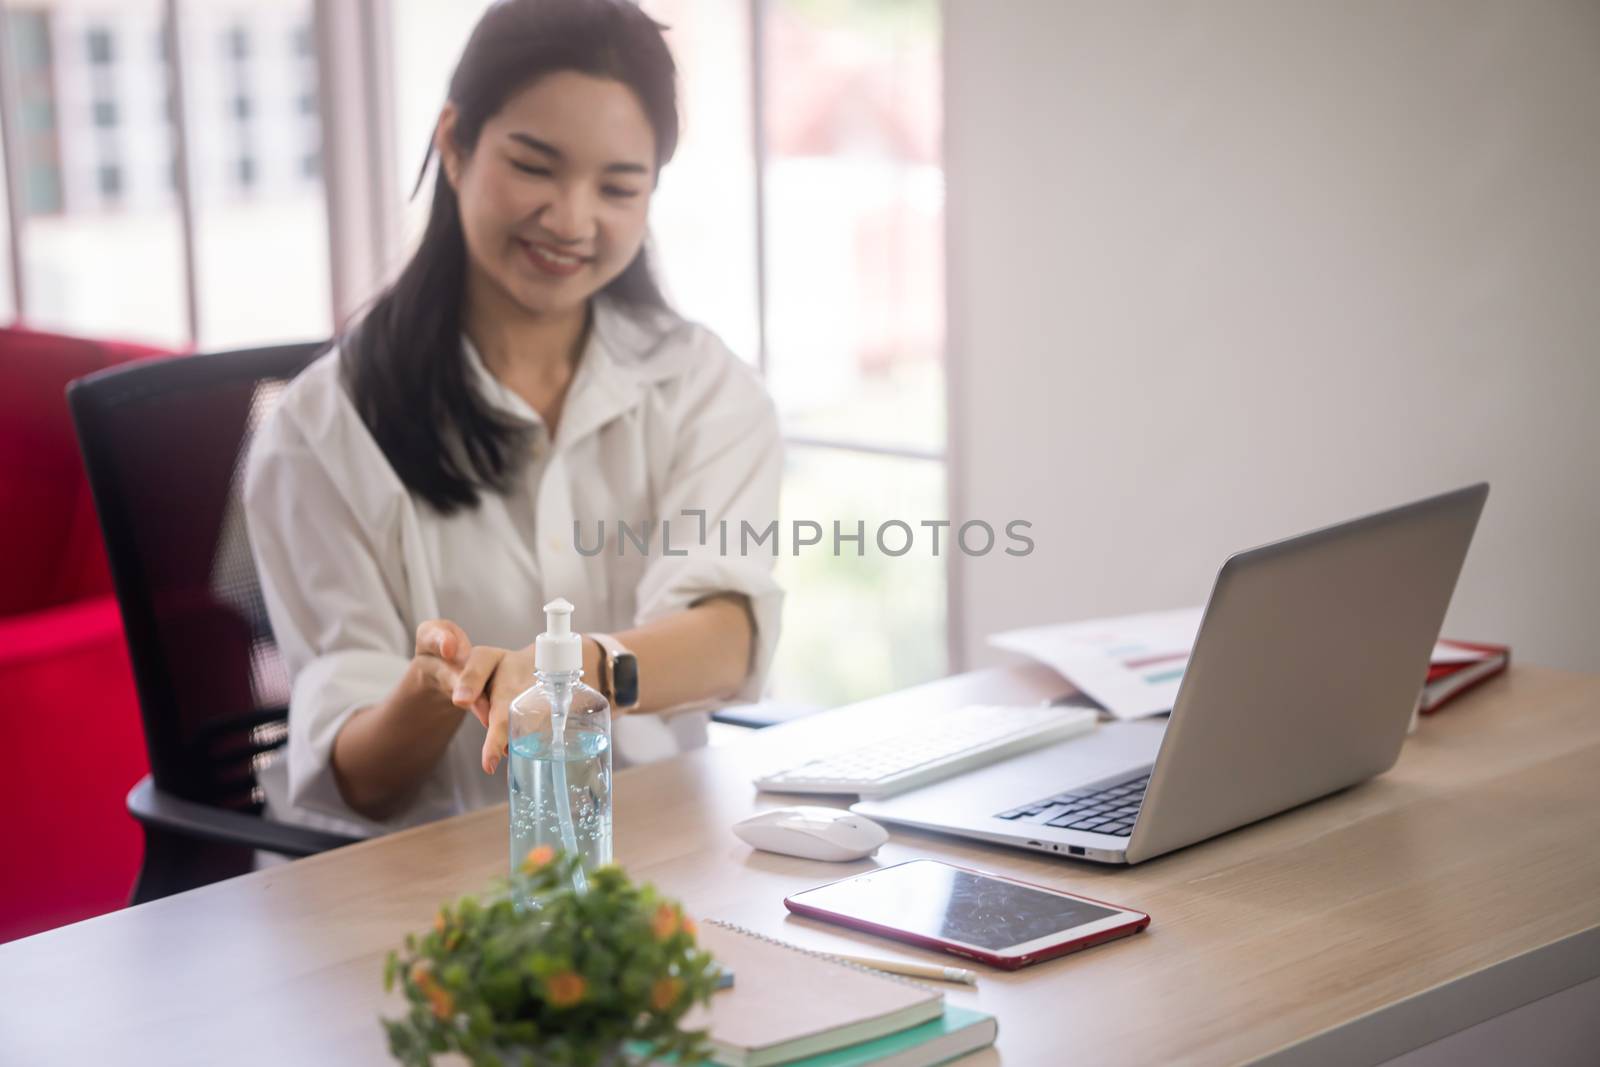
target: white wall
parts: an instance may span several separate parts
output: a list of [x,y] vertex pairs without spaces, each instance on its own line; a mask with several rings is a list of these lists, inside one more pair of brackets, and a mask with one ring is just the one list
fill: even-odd
[[1510,641],[1525,661],[1600,670],[1600,43],[1600,3],[1449,0],[1171,3],[945,0],[953,513],[996,521],[1031,518],[1038,548],[1024,560],[996,553],[957,566],[954,596],[969,664],[995,661],[982,636],[1005,626],[1201,602],[1229,551],[1480,478],[1494,486],[1445,629],[1458,637]]

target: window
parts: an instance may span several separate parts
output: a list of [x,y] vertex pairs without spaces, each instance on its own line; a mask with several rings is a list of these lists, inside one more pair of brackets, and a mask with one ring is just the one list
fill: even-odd
[[669,27],[665,35],[678,65],[683,133],[677,154],[664,172],[651,212],[658,272],[662,275],[669,298],[683,314],[710,327],[738,354],[752,363],[760,363],[761,331],[757,279],[756,155],[752,138],[750,25],[747,0],[674,0],[643,5],[655,18]]
[[[816,510],[814,521],[865,522],[869,542],[862,554],[790,559],[779,576],[808,595],[791,599],[773,689],[785,698],[833,705],[937,677],[946,672],[946,544],[936,556],[928,524],[945,520],[942,249],[943,185],[940,161],[939,9],[935,0],[897,2],[770,0],[759,50],[763,94],[767,379],[791,443],[785,508]],[[872,533],[889,519],[904,523],[917,535],[903,556],[881,550]],[[842,630],[849,634],[854,654],[820,673],[821,648]]]
[[395,78],[391,87],[396,130],[395,155],[398,185],[405,200],[402,209],[402,232],[406,249],[414,248],[421,235],[431,198],[427,187],[414,197],[410,196],[447,92],[449,77],[472,28],[488,4],[483,0],[410,0],[392,7]]
[[115,164],[104,164],[99,167],[97,174],[99,190],[104,197],[113,198],[120,196],[122,189],[122,169]]
[[333,328],[326,204],[321,172],[306,170],[305,158],[321,151],[315,61],[294,45],[297,32],[310,33],[313,0],[187,0],[179,6],[187,99],[195,104],[188,112],[196,268],[197,346],[208,351],[310,340],[328,336]]
[[24,215],[52,214],[61,211],[62,183],[54,90],[54,60],[46,12],[34,10],[7,12],[17,76],[17,106],[19,114],[18,163],[22,178],[22,188],[19,192]]
[[53,103],[48,99],[35,98],[22,102],[20,109],[24,130],[29,133],[40,134],[48,134],[53,133],[55,123]]
[[110,65],[113,61],[113,39],[109,30],[104,27],[94,27],[89,30],[87,35],[88,53],[90,63],[96,65]]
[[[26,319],[42,328],[211,350],[326,337],[331,328],[327,228],[320,166],[306,161],[320,153],[320,117],[317,112],[310,0],[52,0],[48,3],[0,7],[8,29],[15,113],[0,116],[11,128],[23,225],[11,237],[21,256]],[[170,63],[179,63],[189,101],[181,132],[168,90]],[[186,193],[193,220],[192,298],[180,205]],[[178,49],[170,49],[164,20],[169,7],[177,12]],[[186,144],[190,182],[179,182],[180,132]],[[81,43],[54,55],[51,41]]]
[[60,211],[62,202],[61,178],[59,168],[47,163],[30,162],[26,166],[25,176],[26,188],[24,211],[30,215],[49,215]]
[[[939,160],[939,15],[936,1],[765,0],[755,56],[762,95],[763,159],[753,155],[749,6],[741,0],[646,0],[645,8],[666,24],[680,73],[686,144],[663,178],[652,221],[671,295],[685,313],[705,322],[754,359],[765,337],[764,370],[787,436],[783,529],[798,519],[820,523],[825,543],[779,560],[777,572],[789,596],[771,689],[784,702],[838,704],[930,679],[946,672],[946,545],[934,556],[927,524],[946,520],[943,410],[942,175]],[[885,554],[875,542],[874,531],[894,519],[920,534],[904,555]],[[764,249],[765,286],[760,311],[753,286],[757,243]],[[845,536],[864,529],[865,545],[831,544],[834,521]],[[754,193],[758,165],[765,199],[758,242]],[[853,646],[849,658],[828,654],[844,633]]]
[[[182,229],[175,201],[162,193],[172,138],[159,114],[163,69],[153,49],[120,47],[125,41],[148,42],[160,31],[163,0],[119,0],[115,3],[59,0],[45,5],[4,7],[14,55],[0,58],[12,62],[18,114],[3,117],[16,122],[15,165],[22,181],[21,224],[11,236],[18,246],[25,306],[19,311],[32,326],[64,332],[180,346],[187,338]],[[52,50],[50,42],[71,42],[71,46]],[[146,199],[144,189],[161,194]]]
[[[919,524],[946,519],[943,464],[836,449],[790,445],[787,450],[780,529],[791,530],[796,519],[821,523],[823,543],[796,554],[780,555],[776,571],[779,582],[789,592],[784,605],[783,630],[770,684],[775,698],[785,702],[835,706],[941,676],[946,670],[944,570],[948,552],[949,530],[944,531],[938,556],[932,555],[930,531]],[[886,556],[877,543],[879,530],[890,553],[900,550],[905,535],[886,523],[904,521],[912,530],[911,548],[899,557]],[[834,555],[832,522],[840,522],[840,550]],[[849,646],[848,655],[837,654],[842,641]],[[845,540],[861,533],[861,544]]]
[[943,327],[942,180],[939,151],[938,9],[932,0],[884,5],[863,0],[826,4],[781,0],[770,5],[765,57],[767,158],[765,162],[770,379],[791,433],[939,453],[944,444],[942,366]]

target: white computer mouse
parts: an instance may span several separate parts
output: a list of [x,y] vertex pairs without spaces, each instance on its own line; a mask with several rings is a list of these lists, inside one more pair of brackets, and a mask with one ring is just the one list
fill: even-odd
[[868,856],[889,839],[888,833],[881,825],[847,810],[817,806],[796,806],[765,811],[734,824],[734,833],[754,848],[803,858],[831,861],[848,861]]

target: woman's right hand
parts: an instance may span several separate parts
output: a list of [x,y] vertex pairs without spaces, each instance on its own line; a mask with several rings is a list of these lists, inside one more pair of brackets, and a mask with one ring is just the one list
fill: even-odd
[[471,712],[487,730],[481,762],[485,773],[493,774],[507,750],[511,701],[534,682],[535,660],[531,648],[513,651],[490,646],[473,646],[464,631],[450,620],[431,620],[418,627],[412,672],[429,692],[443,695],[451,704]]
[[411,666],[413,677],[425,689],[442,697],[446,702],[472,712],[487,728],[490,716],[490,698],[481,681],[492,675],[506,651],[492,646],[474,646],[463,629],[449,619],[423,621],[416,631],[414,655]]
[[492,646],[475,646],[463,629],[450,620],[436,619],[422,623],[415,632],[413,658],[398,687],[381,702],[362,708],[348,718],[335,737],[331,762],[340,795],[348,806],[369,819],[386,820],[403,811],[457,734],[461,723],[459,711],[469,711],[487,727],[491,717],[493,690],[486,684],[497,672],[508,653]]

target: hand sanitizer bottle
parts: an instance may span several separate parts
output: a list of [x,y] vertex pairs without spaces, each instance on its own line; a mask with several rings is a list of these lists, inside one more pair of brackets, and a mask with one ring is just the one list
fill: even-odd
[[[548,629],[537,637],[535,651],[536,683],[512,701],[509,722],[510,859],[512,871],[516,873],[532,850],[544,844],[580,857],[589,869],[612,861],[612,765],[609,703],[601,694],[582,683],[582,646],[580,636],[571,630],[572,603],[559,598],[545,605]],[[587,888],[581,869],[577,876],[577,889]]]

